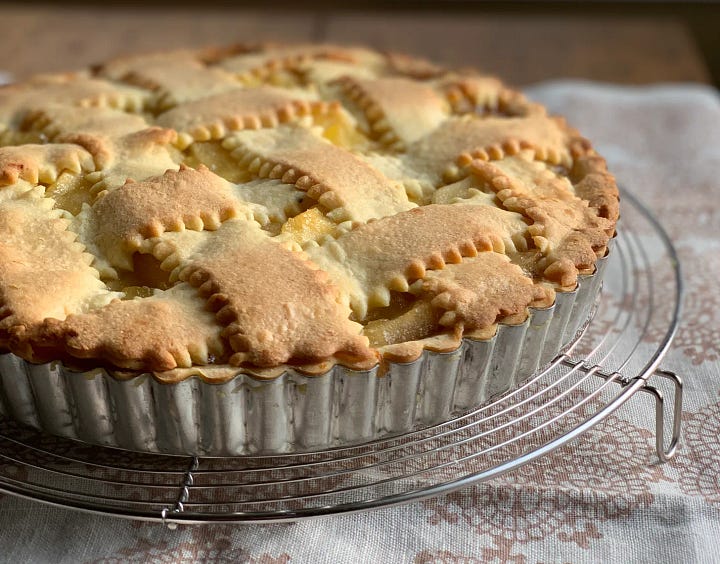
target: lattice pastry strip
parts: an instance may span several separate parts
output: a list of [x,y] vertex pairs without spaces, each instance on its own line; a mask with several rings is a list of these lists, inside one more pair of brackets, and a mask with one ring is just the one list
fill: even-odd
[[393,214],[414,207],[409,201],[402,185],[391,181],[346,150],[336,147],[303,127],[296,126],[265,130],[239,132],[225,141],[224,147],[233,151],[231,155],[238,159],[241,166],[259,177],[277,178],[288,184],[293,184],[330,211],[329,217],[338,222],[348,220],[361,221]]
[[386,146],[401,150],[407,145],[423,137],[442,123],[448,114],[448,104],[433,88],[425,84],[402,77],[382,78],[371,80],[366,80],[349,77],[344,77],[336,81],[343,93],[358,109],[364,115],[371,134]]
[[[511,262],[507,256],[487,250],[474,257],[465,257],[461,263],[447,265],[441,270],[428,270],[423,278],[412,284],[409,289],[418,299],[410,308],[399,315],[370,321],[365,327],[364,332],[374,346],[381,348],[386,346],[407,343],[405,360],[409,360],[421,350],[418,341],[432,337],[441,328],[458,340],[463,334],[489,328],[499,321],[512,317],[519,322],[527,318],[528,306],[552,304],[553,290],[535,282],[519,267]],[[393,354],[398,361],[403,349],[394,345]]]
[[521,93],[505,87],[503,83],[495,77],[477,75],[479,76],[454,76],[446,77],[438,81],[438,88],[443,90],[455,114],[478,113],[482,114],[514,116],[527,116],[531,114],[546,115],[545,108],[538,104],[529,102]]
[[167,171],[164,175],[139,182],[128,182],[123,186],[102,196],[93,206],[97,229],[94,239],[98,247],[113,266],[127,270],[132,270],[132,254],[140,249],[144,240],[160,236],[166,230],[181,231],[187,228],[198,231],[205,229],[217,229],[222,222],[235,217],[242,216],[252,219],[249,209],[234,197],[231,185],[204,167],[197,170],[182,166],[179,171]]
[[0,186],[14,184],[20,179],[33,184],[43,183],[48,184],[53,183],[64,170],[74,174],[87,173],[95,170],[95,163],[91,154],[81,146],[73,144],[49,144],[47,145],[27,145],[4,147],[0,147]]
[[590,150],[577,156],[570,171],[571,178],[575,183],[574,188],[575,194],[587,201],[591,207],[597,210],[599,216],[614,222],[619,218],[619,193],[613,176],[608,172],[606,163],[604,159]]
[[420,80],[427,80],[447,74],[448,70],[428,60],[405,54],[391,51],[385,54],[387,69],[387,74],[405,76]]
[[[142,369],[160,371],[206,364],[216,361],[222,362],[225,356],[225,344],[213,315],[205,309],[203,301],[199,299],[195,290],[187,284],[179,284],[163,292],[157,291],[152,297],[130,300],[116,300],[103,307],[84,314],[71,314],[65,320],[47,319],[34,332],[34,338],[44,354],[56,358],[69,356],[75,358],[105,358],[115,366],[133,370]],[[128,325],[134,327],[134,331],[128,331]]]
[[463,257],[474,256],[480,251],[492,250],[503,253],[507,248],[514,250],[513,236],[528,228],[520,215],[484,206],[456,204],[452,205],[428,205],[364,224],[317,248],[307,249],[311,259],[330,274],[349,296],[351,306],[358,319],[364,319],[369,308],[387,306],[390,302],[390,290],[408,292],[409,283],[424,277],[426,270],[443,268],[445,264],[461,262]]
[[179,268],[179,278],[196,287],[225,329],[222,334],[226,337],[234,353],[229,360],[235,366],[247,363],[257,366],[276,366],[283,363],[320,361],[334,357],[355,366],[374,364],[376,358],[368,346],[366,338],[360,335],[361,326],[349,320],[349,308],[341,303],[340,291],[329,280],[326,273],[318,269],[300,253],[291,251],[272,240],[254,223],[240,220],[227,221]]
[[147,89],[152,90],[155,94],[153,106],[155,111],[163,111],[179,104],[241,88],[242,84],[229,73],[217,68],[209,68],[198,61],[183,59],[168,61],[163,59],[155,63],[148,63],[127,73],[122,77],[122,81]]
[[98,166],[103,169],[114,157],[112,140],[147,129],[149,125],[142,116],[107,108],[84,108],[68,107],[56,104],[45,106],[26,115],[22,125],[24,130],[37,131],[50,141],[56,143],[75,143],[82,146],[92,154]]
[[152,66],[171,66],[196,63],[204,59],[206,54],[206,50],[177,49],[170,51],[163,51],[122,56],[107,61],[94,67],[95,75],[102,78],[119,81],[127,75]]
[[523,313],[531,303],[547,298],[547,291],[543,286],[535,284],[520,267],[512,263],[507,256],[493,252],[483,252],[458,264],[450,264],[442,270],[428,271],[423,279],[415,283],[411,290],[423,299],[429,299],[432,307],[443,312],[439,319],[439,324],[449,328],[458,328],[461,332],[484,328],[492,325],[502,318]]
[[26,82],[0,87],[0,122],[10,128],[17,128],[29,112],[52,105],[62,105],[68,107],[79,107],[88,108],[93,107],[110,108],[137,113],[143,109],[150,95],[148,92],[133,87],[115,84],[107,81],[90,78],[81,75],[69,74],[38,76]]
[[555,164],[571,165],[572,159],[567,146],[571,135],[560,123],[550,118],[535,115],[527,117],[510,118],[490,117],[481,119],[471,116],[447,119],[435,130],[407,148],[409,165],[416,170],[432,176],[437,186],[444,180],[455,181],[461,174],[459,166],[467,166],[472,159],[489,155],[493,158],[501,158],[505,155],[512,155],[527,147],[533,147],[537,158]]
[[98,272],[90,266],[93,258],[76,239],[76,234],[67,230],[69,221],[62,210],[53,210],[54,200],[43,197],[43,187],[32,188],[24,183],[0,189],[0,346],[6,346],[11,333],[16,338],[48,316],[63,320],[68,314],[82,312],[107,303],[118,295],[109,291],[99,279]]
[[382,56],[372,51],[361,48],[352,48],[329,45],[299,45],[288,47],[269,47],[256,53],[226,58],[218,63],[219,67],[230,72],[236,73],[240,80],[254,84],[266,82],[275,75],[283,71],[302,72],[317,63],[334,62],[355,66],[360,69],[379,69],[383,67],[385,62]]
[[143,117],[105,108],[68,108],[61,106],[50,106],[27,115],[25,122],[25,129],[40,131],[45,137],[57,143],[68,142],[80,145],[91,154],[98,170],[87,175],[92,199],[102,190],[115,188],[122,185],[127,179],[140,180],[162,173],[169,169],[177,169],[176,150],[172,145],[177,139],[177,133],[173,130],[149,125]]
[[[554,176],[537,174],[536,163],[519,158],[512,161],[513,166],[501,165],[493,162],[475,161],[472,165],[473,174],[486,181],[507,209],[521,213],[533,221],[528,230],[536,246],[546,257],[537,263],[538,273],[564,287],[574,287],[579,269],[588,270],[594,264],[599,252],[603,252],[612,233],[612,222],[599,216],[594,208],[589,207],[588,202],[576,196],[568,181]],[[514,170],[516,175],[512,176],[503,170],[503,166],[507,169]],[[516,174],[524,167],[527,174]]]
[[182,150],[195,141],[207,141],[211,139],[223,139],[229,132],[247,129],[270,128],[304,116],[313,115],[325,115],[339,110],[339,104],[317,100],[311,93],[300,90],[287,90],[266,86],[258,88],[232,91],[181,104],[157,117],[157,125],[174,129],[179,132],[178,145]]

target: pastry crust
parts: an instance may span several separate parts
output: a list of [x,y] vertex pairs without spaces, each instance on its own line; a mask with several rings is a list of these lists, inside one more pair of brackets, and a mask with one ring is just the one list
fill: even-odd
[[197,170],[181,165],[179,171],[170,170],[161,176],[138,182],[129,180],[119,189],[102,194],[93,207],[97,228],[94,238],[96,245],[114,267],[132,271],[132,254],[140,249],[144,240],[159,237],[166,231],[182,231],[187,228],[197,231],[217,229],[223,221],[244,214],[251,217],[249,210],[233,197],[230,184],[211,172],[203,164]]
[[[185,284],[179,284],[164,292],[159,292],[147,298],[130,300],[115,300],[103,308],[81,314],[71,314],[63,322],[50,317],[33,330],[32,338],[41,354],[34,353],[35,360],[58,359],[57,351],[61,351],[61,359],[102,359],[112,365],[126,369],[141,370],[152,365],[156,371],[190,367],[194,364],[207,364],[211,358],[222,360],[226,357],[225,344],[211,314],[196,300],[193,289]],[[129,325],[142,334],[142,340],[127,330]]]
[[425,348],[450,351],[466,335],[492,336],[497,323],[523,321],[531,307],[548,307],[556,291],[574,290],[579,273],[592,273],[597,258],[604,255],[619,214],[617,186],[604,161],[575,130],[494,78],[467,71],[453,71],[406,56],[331,45],[239,45],[226,48],[175,51],[115,59],[88,72],[41,76],[0,89],[0,346],[30,360],[83,359],[132,371],[176,371],[209,364],[279,374],[286,364],[321,373],[333,362],[364,370],[383,360],[409,361]]
[[229,361],[236,366],[246,363],[262,367],[273,367],[284,363],[317,362],[334,356],[354,366],[363,367],[374,364],[375,356],[367,345],[367,339],[360,334],[362,326],[349,320],[349,309],[342,304],[339,290],[330,282],[326,273],[318,269],[302,255],[270,241],[257,225],[250,221],[237,220],[229,222],[192,255],[178,277],[196,287],[224,328],[222,334],[228,341],[234,353]]
[[371,219],[394,214],[414,207],[400,184],[390,180],[355,155],[326,141],[307,129],[299,126],[285,126],[274,129],[240,132],[225,142],[223,146],[232,150],[232,156],[239,160],[239,165],[247,167],[249,172],[258,177],[276,178],[293,185],[323,206],[334,221],[340,222],[348,220],[365,222]]
[[0,147],[0,186],[16,184],[19,179],[33,184],[54,182],[61,173],[65,171],[74,174],[88,173],[95,170],[95,165],[92,155],[81,146],[72,144],[30,145]]

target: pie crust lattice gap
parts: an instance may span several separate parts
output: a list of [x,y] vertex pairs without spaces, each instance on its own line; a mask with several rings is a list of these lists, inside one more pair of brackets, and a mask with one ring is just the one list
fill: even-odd
[[450,349],[464,336],[491,336],[498,322],[524,319],[530,306],[551,305],[554,292],[574,289],[578,274],[592,272],[597,258],[604,255],[618,215],[617,188],[602,159],[575,130],[491,77],[442,69],[421,61],[355,48],[329,46],[257,47],[172,52],[119,59],[85,72],[37,77],[0,89],[0,346],[33,361],[100,359],[119,369],[162,371],[206,365],[275,369],[289,364],[320,372],[336,361],[353,368],[369,368],[386,355],[410,361],[424,348]]

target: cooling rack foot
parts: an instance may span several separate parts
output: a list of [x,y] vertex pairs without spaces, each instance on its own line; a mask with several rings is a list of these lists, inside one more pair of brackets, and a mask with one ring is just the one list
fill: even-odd
[[656,452],[661,462],[667,462],[675,456],[681,438],[683,383],[681,378],[673,372],[657,369],[652,375],[666,379],[673,384],[672,428],[669,444],[665,447],[665,399],[662,391],[647,383],[638,390],[653,396],[655,400],[656,422]]

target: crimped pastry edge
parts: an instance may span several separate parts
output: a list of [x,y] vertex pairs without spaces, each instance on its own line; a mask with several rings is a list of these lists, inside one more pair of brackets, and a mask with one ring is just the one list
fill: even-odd
[[377,368],[359,372],[338,364],[321,374],[313,375],[290,369],[270,380],[241,370],[230,379],[214,383],[195,375],[170,384],[147,372],[128,379],[101,368],[75,372],[59,362],[32,364],[10,353],[0,355],[0,414],[50,433],[94,444],[144,452],[185,455],[224,456],[309,452],[329,448],[344,447],[386,438],[445,421],[462,412],[477,407],[521,384],[573,343],[587,322],[598,296],[608,255],[597,260],[595,274],[581,275],[574,291],[557,293],[555,304],[545,309],[533,309],[521,325],[500,324],[494,337],[483,341],[464,338],[456,350],[445,352],[423,351],[421,358],[409,363],[389,363],[383,374]]

